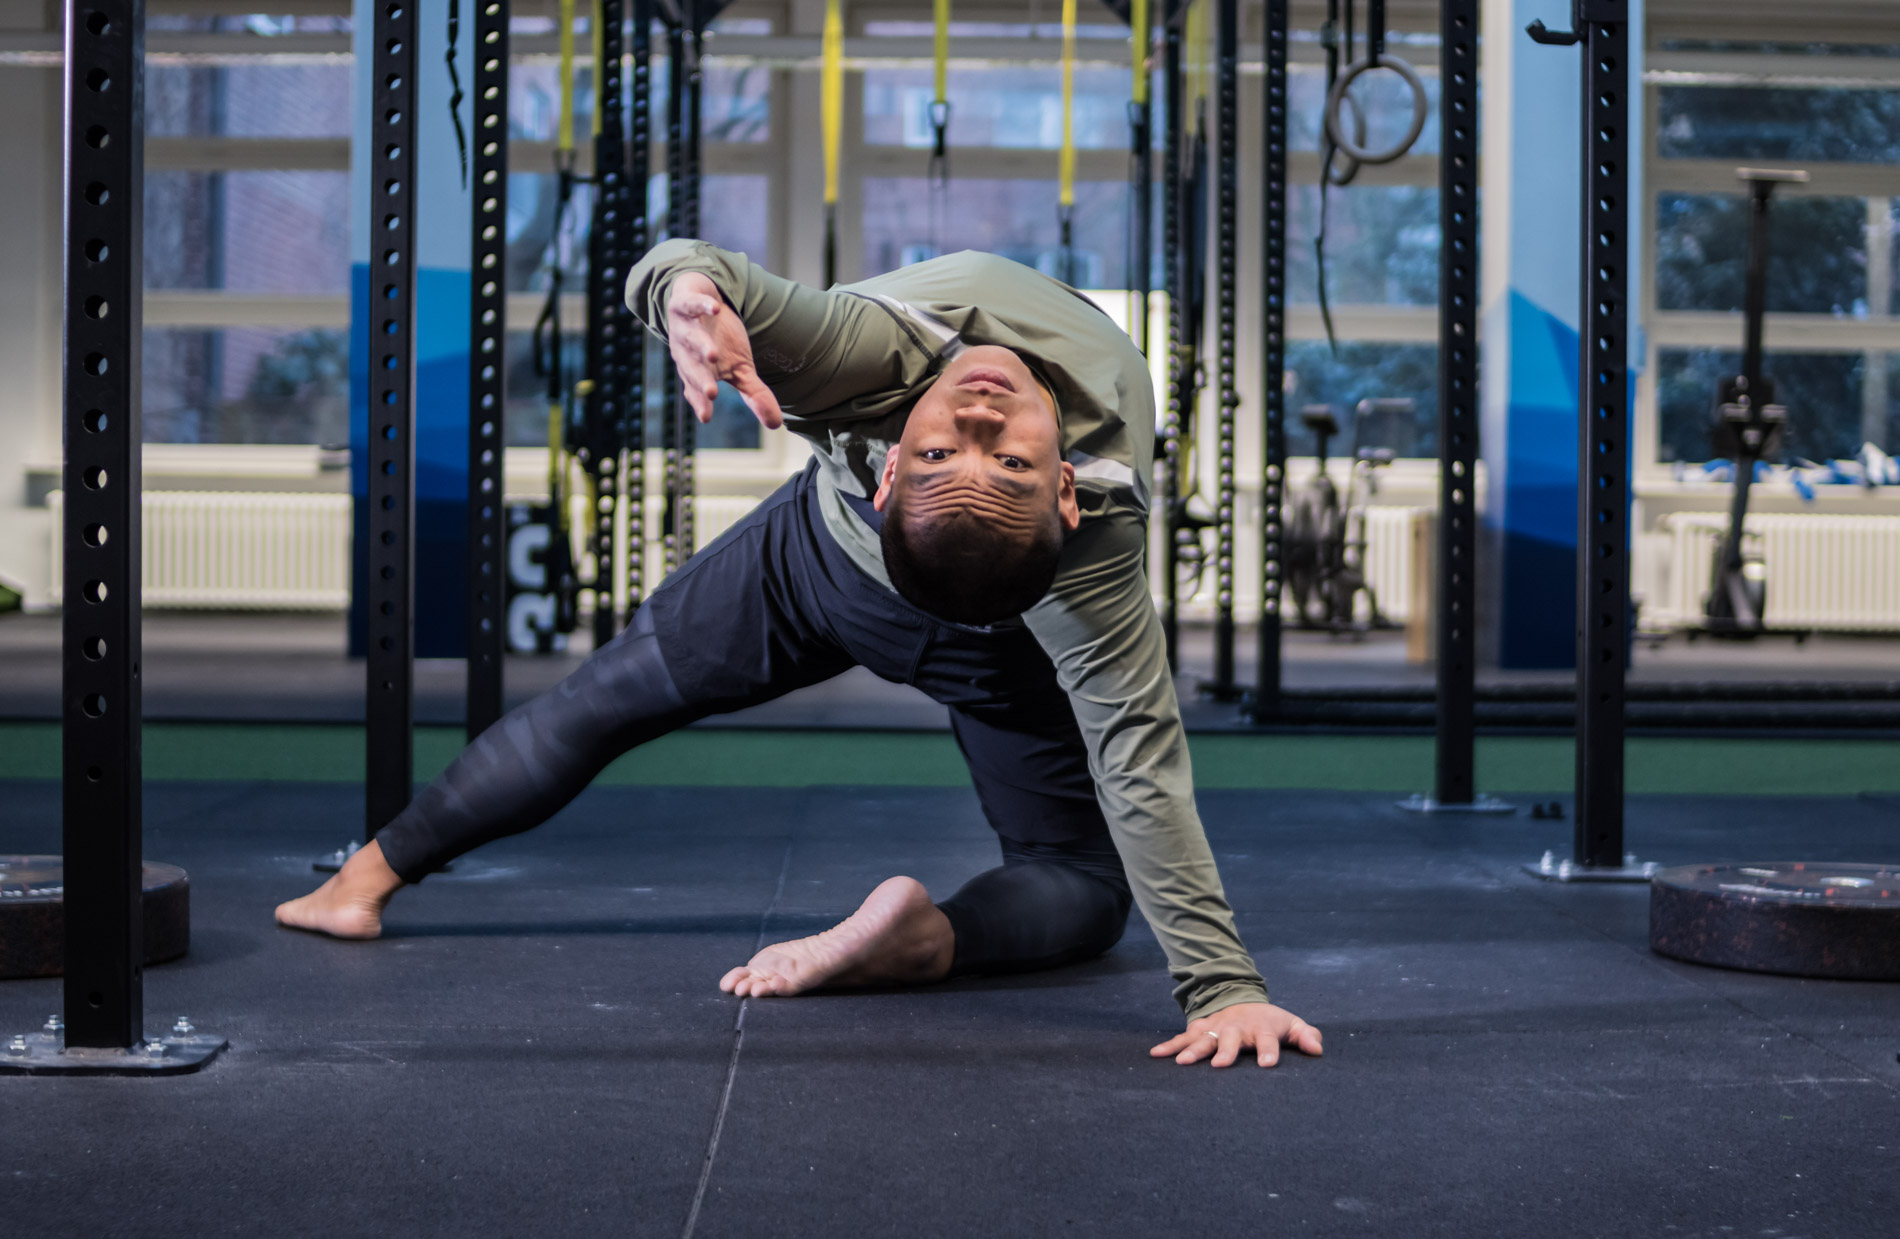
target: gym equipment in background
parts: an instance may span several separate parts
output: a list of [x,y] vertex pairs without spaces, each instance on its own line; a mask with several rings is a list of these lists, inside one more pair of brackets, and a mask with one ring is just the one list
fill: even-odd
[[1577,519],[1576,776],[1572,864],[1561,874],[1534,862],[1524,866],[1534,876],[1602,881],[1647,881],[1650,873],[1624,852],[1624,759],[1626,680],[1631,642],[1629,528],[1630,491],[1628,331],[1630,96],[1628,8],[1620,3],[1589,5],[1573,0],[1573,30],[1554,33],[1535,20],[1526,32],[1538,44],[1581,48],[1580,224]]
[[948,95],[948,60],[951,8],[951,0],[933,0],[933,97],[927,113],[932,130],[932,148],[927,179],[929,199],[929,239],[932,257],[944,254],[943,223],[948,210],[949,171],[948,127],[951,111]]
[[[1347,486],[1343,498],[1328,472],[1328,445],[1340,430],[1340,411],[1333,405],[1314,405],[1301,410],[1301,421],[1316,438],[1316,472],[1294,497],[1283,549],[1286,591],[1291,595],[1291,615],[1300,627],[1342,634],[1359,634],[1389,625],[1380,610],[1376,593],[1365,575],[1366,509],[1376,491],[1376,469],[1390,464],[1397,456],[1381,437],[1403,418],[1408,427],[1416,406],[1411,399],[1362,399],[1355,413],[1355,449],[1350,460]],[[1366,619],[1358,618],[1358,600],[1362,594],[1367,602]]]
[[1742,970],[1831,979],[1873,981],[1900,981],[1900,866],[1827,862],[1684,865],[1656,872],[1651,881],[1650,946],[1655,952],[1689,962]]
[[840,0],[826,0],[821,40],[821,118],[824,173],[824,286],[828,289],[837,284],[837,208],[843,117],[843,24]]
[[[574,453],[587,478],[589,498],[584,544],[592,563],[586,589],[592,595],[594,648],[608,643],[621,627],[616,601],[617,515],[625,507],[628,570],[637,582],[643,544],[645,333],[624,303],[626,276],[645,249],[648,147],[648,66],[651,20],[651,0],[632,0],[632,73],[625,64],[627,0],[597,0],[593,21],[596,91],[593,125],[593,214],[589,233],[585,381],[581,389],[581,420]],[[629,584],[629,609],[639,604],[639,587]]]
[[1073,287],[1076,283],[1075,255],[1073,232],[1075,153],[1073,130],[1073,86],[1077,8],[1077,0],[1062,0],[1061,17],[1061,55],[1060,64],[1061,134],[1058,159],[1058,280]]
[[[146,863],[143,854],[143,739],[141,562],[142,428],[141,365],[145,183],[142,136],[145,130],[144,0],[92,0],[69,7],[62,75],[64,105],[63,574],[59,902],[63,1013],[37,1032],[11,1035],[0,1053],[0,1074],[176,1074],[198,1070],[227,1044],[181,1020],[168,1035],[147,1035],[143,966],[188,942],[188,920],[169,937],[163,921],[147,929],[147,874],[184,896],[184,872]],[[408,6],[377,7],[374,20],[378,117],[371,127],[377,149],[393,141],[380,208],[387,222],[380,350],[390,360],[371,369],[371,391],[392,396],[371,406],[385,431],[371,436],[372,449],[392,467],[372,470],[371,492],[384,498],[371,529],[403,534],[371,553],[391,569],[379,597],[402,609],[401,646],[393,638],[369,656],[372,713],[378,698],[377,670],[391,674],[387,694],[406,723],[409,682],[390,665],[399,655],[407,672],[411,478],[408,329],[412,324],[414,14]],[[6,902],[52,895],[50,873],[9,890],[0,867],[0,895]],[[372,633],[391,633],[388,613],[372,616]]]
[[1763,326],[1770,245],[1769,222],[1771,197],[1777,185],[1807,183],[1806,171],[1744,168],[1737,169],[1737,177],[1749,187],[1749,227],[1744,306],[1745,337],[1742,372],[1722,380],[1717,392],[1713,431],[1715,451],[1734,460],[1734,479],[1727,531],[1713,565],[1705,617],[1706,629],[1713,634],[1745,638],[1764,633],[1767,584],[1766,566],[1757,548],[1749,544],[1745,526],[1750,494],[1758,465],[1773,448],[1786,423],[1787,408],[1775,402],[1775,382],[1763,371]]
[[[1394,162],[1409,152],[1421,135],[1430,111],[1430,101],[1418,72],[1405,60],[1387,52],[1385,0],[1368,0],[1364,55],[1353,59],[1353,0],[1328,0],[1327,19],[1320,32],[1320,41],[1325,50],[1327,93],[1321,120],[1320,220],[1314,239],[1317,279],[1317,299],[1329,346],[1337,352],[1326,274],[1326,252],[1329,187],[1350,185],[1362,166]],[[1402,80],[1411,92],[1410,112],[1402,138],[1383,149],[1368,148],[1369,110],[1352,96],[1351,89],[1360,78],[1377,69],[1388,69]],[[1336,168],[1335,161],[1343,155],[1347,163]],[[1348,64],[1340,67],[1342,49]]]
[[506,233],[509,152],[510,0],[476,0],[473,39],[473,130],[482,136],[474,152],[471,202],[470,325],[466,552],[467,590],[465,733],[471,742],[501,717],[504,709],[503,678],[506,613],[505,564],[507,531],[503,520],[506,380]]
[[[667,237],[696,239],[700,233],[700,198],[702,190],[702,76],[704,37],[707,26],[731,0],[680,0],[659,6],[660,16],[666,24],[669,64],[667,119]],[[665,485],[661,534],[663,576],[682,566],[695,550],[694,502],[696,490],[694,463],[698,422],[681,391],[676,368],[662,357],[662,446]],[[826,248],[827,283],[831,282],[835,265],[835,219],[837,147],[842,105],[842,23],[835,0],[829,0],[826,19],[824,83],[827,227]]]
[[1129,332],[1144,355],[1151,358],[1150,319],[1153,238],[1152,195],[1153,143],[1150,62],[1153,36],[1150,0],[1131,0],[1127,16],[1131,34],[1131,88],[1128,112],[1130,130],[1129,207],[1125,265],[1130,293]]

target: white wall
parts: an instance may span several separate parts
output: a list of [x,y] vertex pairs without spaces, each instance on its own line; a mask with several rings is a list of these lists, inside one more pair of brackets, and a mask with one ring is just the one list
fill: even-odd
[[[0,279],[0,579],[25,588],[29,605],[46,603],[51,569],[49,515],[39,503],[29,504],[28,469],[60,460],[62,168],[61,74],[57,68],[0,66],[0,166],[8,170],[0,183]],[[57,9],[36,2],[0,5],[0,29],[10,33],[54,29]]]

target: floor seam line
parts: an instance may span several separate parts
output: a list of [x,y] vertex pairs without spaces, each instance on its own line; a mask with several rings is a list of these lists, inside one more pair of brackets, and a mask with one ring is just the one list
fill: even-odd
[[[735,1082],[744,1040],[744,1023],[750,1000],[748,996],[741,999],[735,1019],[733,1041],[720,1097],[695,1193],[682,1230],[682,1239],[690,1239],[694,1234],[714,1165]],[[764,948],[771,918],[780,904],[788,875],[793,846],[789,841],[786,846],[773,897],[762,914],[754,955]]]

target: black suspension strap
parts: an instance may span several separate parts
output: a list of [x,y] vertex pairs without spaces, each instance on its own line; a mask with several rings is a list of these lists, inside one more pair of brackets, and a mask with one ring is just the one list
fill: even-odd
[[1149,312],[1152,277],[1152,116],[1150,59],[1152,47],[1152,16],[1149,0],[1132,0],[1130,14],[1131,36],[1131,97],[1127,108],[1130,131],[1129,205],[1125,263],[1130,291],[1129,332],[1144,356],[1151,356]]
[[457,60],[460,26],[459,0],[448,0],[446,64],[451,87],[449,110],[456,138],[462,187],[467,188],[469,175],[469,151],[467,135],[462,121],[460,109],[465,97],[461,84]]

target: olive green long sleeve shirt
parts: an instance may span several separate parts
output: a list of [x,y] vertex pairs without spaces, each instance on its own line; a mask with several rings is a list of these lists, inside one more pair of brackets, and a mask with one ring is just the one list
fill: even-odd
[[1242,1001],[1265,1001],[1265,985],[1240,940],[1195,805],[1189,754],[1144,564],[1155,423],[1153,385],[1144,358],[1112,320],[1075,291],[1026,267],[985,253],[957,253],[825,293],[773,275],[747,259],[700,242],[676,239],[656,246],[629,275],[627,304],[649,328],[664,337],[671,281],[687,271],[707,276],[746,325],[760,379],[774,391],[790,429],[811,440],[820,459],[826,525],[865,573],[889,587],[877,537],[840,495],[872,496],[887,450],[900,439],[908,412],[954,354],[969,345],[1000,345],[1014,350],[1049,387],[1057,402],[1063,452],[1076,471],[1081,524],[1065,542],[1055,583],[1044,600],[1021,617],[1053,662],[1084,737],[1100,803],[1139,905],[1166,953],[1178,1001],[1191,1019]]

